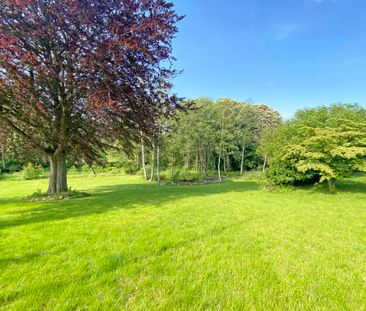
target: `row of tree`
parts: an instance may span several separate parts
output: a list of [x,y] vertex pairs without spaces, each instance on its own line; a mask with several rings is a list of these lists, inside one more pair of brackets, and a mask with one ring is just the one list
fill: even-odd
[[[194,101],[187,102],[170,118],[160,118],[154,135],[148,136],[141,130],[139,138],[126,155],[117,143],[98,161],[108,166],[124,167],[126,172],[133,174],[141,171],[145,179],[160,181],[160,171],[168,171],[172,178],[181,179],[191,178],[197,172],[201,178],[214,174],[221,180],[223,175],[231,171],[240,172],[241,176],[246,170],[266,169],[267,180],[276,185],[291,185],[314,183],[324,181],[328,182],[330,191],[335,191],[335,183],[338,178],[351,176],[354,171],[366,171],[366,109],[354,104],[335,104],[330,106],[298,111],[293,119],[283,122],[278,113],[266,105],[238,102],[227,98],[214,101],[208,98],[200,98]],[[28,160],[25,143],[21,136],[15,134],[7,135],[3,133],[0,137],[2,160],[2,166],[11,163],[25,164]],[[45,157],[40,152],[32,155],[32,160],[47,166]],[[82,166],[82,161],[68,161],[69,165]]]
[[[280,114],[265,104],[252,104],[240,102],[227,98],[223,98],[216,101],[206,98],[200,98],[182,105],[182,110],[178,110],[172,118],[160,120],[158,129],[152,141],[142,135],[140,143],[134,150],[132,156],[139,165],[146,179],[151,178],[154,172],[159,173],[160,169],[168,170],[174,175],[188,176],[191,171],[197,172],[202,176],[206,176],[213,171],[217,171],[217,176],[221,181],[223,173],[230,171],[240,171],[240,175],[247,169],[255,169],[266,166],[266,157],[261,155],[257,152],[262,137],[267,130],[276,128],[281,122]],[[159,180],[159,174],[155,177]]]
[[189,109],[177,112],[173,118],[161,123],[159,134],[151,146],[146,148],[142,137],[140,149],[136,149],[134,158],[140,162],[145,178],[148,179],[147,164],[152,168],[150,178],[153,177],[155,163],[165,169],[169,168],[173,175],[187,176],[191,170],[205,176],[217,169],[217,177],[221,180],[223,172],[238,171],[242,175],[246,169],[266,169],[266,176],[269,182],[276,185],[296,185],[327,181],[331,192],[335,190],[335,183],[337,179],[351,176],[356,171],[366,171],[366,109],[356,104],[337,104],[316,108],[300,110],[290,121],[282,122],[279,114],[266,105],[243,103],[228,99],[220,99],[215,102],[207,98],[200,98],[189,104]]
[[[147,135],[143,131],[139,132],[140,138],[128,151],[126,156],[118,142],[108,150],[106,155],[101,155],[98,162],[105,165],[124,166],[129,173],[141,171],[146,179],[160,179],[160,171],[164,170],[187,177],[192,171],[198,173],[202,176],[206,176],[216,171],[219,179],[226,173],[230,171],[238,171],[242,175],[245,170],[261,169],[266,166],[266,157],[257,152],[263,135],[268,129],[272,130],[280,125],[281,121],[280,114],[265,104],[252,104],[225,98],[214,101],[208,98],[200,98],[193,101],[187,101],[181,105],[181,109],[177,110],[173,116],[160,118],[153,136]],[[25,152],[27,143],[21,136],[13,133],[0,138],[2,148],[2,157],[7,159],[6,163],[17,162],[22,165],[31,160],[47,166],[47,159],[40,153],[33,153],[31,158],[26,156],[30,154]],[[76,161],[70,158],[68,164],[81,166],[82,161]]]

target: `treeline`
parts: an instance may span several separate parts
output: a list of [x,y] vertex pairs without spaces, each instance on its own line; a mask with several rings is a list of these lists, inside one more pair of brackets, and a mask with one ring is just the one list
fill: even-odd
[[169,171],[170,178],[179,180],[189,178],[194,171],[202,178],[213,174],[221,180],[224,175],[234,171],[242,174],[247,170],[266,170],[267,184],[276,185],[296,185],[311,184],[327,181],[330,191],[335,191],[336,179],[349,177],[355,172],[366,172],[366,109],[356,104],[336,104],[316,108],[299,110],[291,120],[282,121],[279,113],[265,105],[238,102],[231,99],[220,99],[215,102],[207,98],[200,98],[188,109],[178,112],[173,119],[161,121],[159,133],[152,144],[144,143],[143,136],[140,145],[135,147],[134,154],[135,172],[142,170],[146,178],[159,179],[159,170]]
[[[281,115],[265,104],[251,104],[226,98],[215,101],[208,98],[200,98],[187,103],[171,119],[161,119],[155,138],[151,140],[142,136],[140,144],[135,147],[132,153],[133,164],[130,162],[131,171],[141,171],[146,179],[160,179],[160,172],[163,171],[174,179],[186,179],[195,173],[203,178],[215,174],[221,180],[223,175],[233,171],[243,174],[245,170],[255,170],[266,166],[266,157],[258,153],[261,140],[266,131],[278,127],[281,123]],[[114,152],[114,159],[118,158]]]
[[[156,130],[154,137],[147,137],[141,132],[140,142],[136,143],[127,155],[117,146],[111,148],[103,162],[105,166],[117,168],[123,167],[126,173],[133,174],[140,173],[144,175],[146,179],[158,180],[162,177],[167,178],[184,179],[194,175],[202,178],[214,175],[220,179],[229,172],[236,171],[243,175],[245,170],[261,169],[266,166],[266,156],[258,153],[261,140],[267,130],[276,128],[281,122],[281,115],[265,104],[252,104],[224,98],[214,101],[208,98],[200,98],[193,101],[188,101],[182,105],[182,109],[176,111],[175,115],[170,118],[161,118]],[[47,167],[47,159],[40,154],[34,154],[30,157],[28,152],[23,152],[21,138],[16,136],[3,137],[1,141],[3,164],[3,171],[10,172],[19,169],[29,161]],[[68,166],[82,167],[83,163],[72,162],[68,161]]]
[[[101,161],[102,166],[91,168],[97,172],[109,171],[114,173],[141,174],[145,179],[154,180],[169,179],[173,181],[214,178],[220,180],[234,172],[241,175],[250,170],[265,170],[268,183],[272,185],[296,185],[316,183],[326,181],[330,191],[334,191],[337,179],[350,176],[356,171],[366,171],[366,109],[356,104],[336,104],[325,107],[299,110],[291,120],[283,121],[278,113],[265,104],[253,104],[225,98],[214,101],[208,98],[200,98],[186,103],[171,118],[161,118],[153,137],[146,137],[141,130],[139,140],[130,148],[128,153],[123,152],[121,146],[113,145]],[[18,171],[29,162],[47,168],[47,159],[40,153],[29,154],[23,146],[21,138],[16,135],[0,135],[1,159],[1,171],[6,172]],[[87,168],[83,162],[68,161],[68,170],[86,172]],[[27,166],[29,172],[34,172]]]

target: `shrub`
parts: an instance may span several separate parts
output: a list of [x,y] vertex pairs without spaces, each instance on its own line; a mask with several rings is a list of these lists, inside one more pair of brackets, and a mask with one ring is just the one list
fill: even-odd
[[123,169],[119,167],[106,167],[104,171],[109,174],[116,175],[120,175],[124,173]]
[[313,171],[309,171],[304,173],[302,172],[298,172],[293,164],[289,162],[279,161],[272,164],[266,171],[265,175],[267,178],[269,183],[277,185],[304,185],[313,184],[319,182],[320,178],[319,174]]
[[26,180],[37,179],[41,177],[42,177],[43,173],[44,173],[42,168],[37,166],[35,166],[31,163],[28,163],[24,168],[22,172],[22,178]]
[[21,171],[24,165],[24,163],[14,160],[10,160],[6,162],[6,168],[3,169],[3,173],[12,173]]
[[81,170],[80,167],[78,167],[74,165],[69,168],[68,169],[68,174],[71,175],[75,175],[80,174]]
[[128,159],[124,164],[124,170],[125,174],[129,175],[133,175],[137,173],[139,170],[139,165],[133,160]]

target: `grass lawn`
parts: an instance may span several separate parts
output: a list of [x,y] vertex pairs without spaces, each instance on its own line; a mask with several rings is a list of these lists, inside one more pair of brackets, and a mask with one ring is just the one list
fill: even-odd
[[266,192],[254,181],[243,179],[220,184],[193,186],[162,186],[141,181],[138,177],[70,177],[70,185],[80,191],[88,191],[92,196],[75,200],[52,202],[23,202],[22,198],[40,188],[46,190],[46,180],[26,181],[0,180],[0,308],[12,310],[122,310],[204,310],[241,310],[245,309],[274,310],[366,310],[366,176],[361,176],[339,183],[339,193],[332,195],[322,190],[310,188],[293,191]]

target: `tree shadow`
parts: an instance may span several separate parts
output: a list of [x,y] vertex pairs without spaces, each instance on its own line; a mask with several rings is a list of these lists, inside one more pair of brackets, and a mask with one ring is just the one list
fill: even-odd
[[352,179],[347,179],[341,180],[336,182],[336,191],[332,193],[329,190],[327,182],[324,182],[314,186],[314,185],[305,186],[301,187],[303,190],[308,190],[312,192],[310,193],[321,193],[326,194],[333,195],[337,193],[353,193],[353,194],[357,193],[366,194],[366,182],[362,180],[360,181],[356,179],[358,179],[357,177]]
[[3,205],[9,204],[13,203],[18,202],[21,200],[18,198],[0,198],[0,206]]
[[0,266],[4,267],[5,266],[12,264],[28,263],[29,262],[33,260],[42,256],[42,254],[38,253],[28,253],[23,256],[19,257],[10,257],[0,258]]
[[337,191],[340,192],[359,193],[365,193],[366,195],[366,183],[364,182],[353,180],[343,180],[337,184]]
[[227,182],[219,184],[187,186],[161,186],[157,184],[150,183],[132,184],[124,184],[109,186],[104,186],[96,188],[91,191],[91,196],[83,198],[71,200],[51,202],[25,202],[21,200],[4,200],[0,201],[0,206],[9,202],[22,204],[22,208],[2,215],[12,215],[11,219],[6,219],[0,222],[0,229],[36,223],[55,221],[78,217],[84,217],[90,215],[101,214],[115,210],[151,207],[158,208],[165,204],[192,197],[202,197],[231,192],[241,192],[258,190],[260,186],[254,182],[243,182]]

